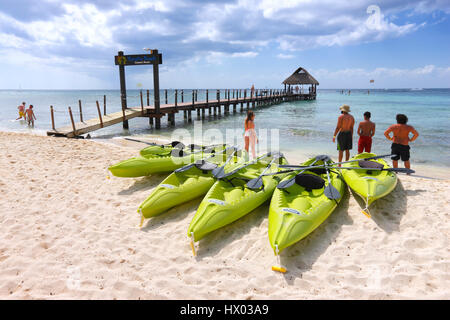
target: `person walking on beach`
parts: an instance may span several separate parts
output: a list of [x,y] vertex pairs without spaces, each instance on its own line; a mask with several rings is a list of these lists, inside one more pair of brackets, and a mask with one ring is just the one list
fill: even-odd
[[[391,146],[391,153],[396,155],[390,158],[393,160],[393,167],[396,168],[398,167],[398,160],[400,159],[404,162],[405,168],[410,169],[410,149],[409,142],[416,140],[419,134],[413,126],[407,125],[408,119],[406,115],[402,114],[397,114],[396,117],[397,124],[391,125],[384,133],[385,137],[389,140],[393,142]],[[411,132],[414,135],[410,138],[408,137]],[[391,139],[390,133],[393,132],[393,136]]]
[[25,121],[26,119],[25,108],[26,104],[24,101],[21,106],[20,104],[17,108],[20,111],[18,111],[19,113],[19,117],[15,120],[18,120],[24,118]]
[[245,120],[245,131],[244,135],[245,145],[245,149],[248,154],[249,150],[249,146],[250,147],[252,154],[252,159],[255,159],[256,157],[255,143],[258,143],[258,141],[255,130],[255,126],[254,122],[255,114],[251,111],[249,111]]
[[337,136],[337,149],[339,152],[338,161],[341,162],[343,157],[343,152],[345,151],[346,158],[345,159],[346,161],[349,160],[350,154],[349,150],[353,149],[352,148],[352,143],[353,129],[355,121],[353,117],[349,114],[350,110],[350,106],[346,105],[342,105],[340,108],[341,112],[341,116],[339,116],[336,128],[334,133],[333,140],[332,138],[334,144]]
[[372,140],[373,135],[374,137],[375,131],[375,123],[374,123],[370,121],[371,115],[372,114],[368,111],[364,113],[364,121],[360,122],[358,128],[357,132],[360,137],[359,136],[358,145],[358,154],[363,153],[361,152],[366,152],[370,153],[371,152]]
[[34,115],[33,109],[33,105],[30,105],[28,109],[27,108],[26,113],[28,125],[34,127],[34,120],[36,120],[35,113]]

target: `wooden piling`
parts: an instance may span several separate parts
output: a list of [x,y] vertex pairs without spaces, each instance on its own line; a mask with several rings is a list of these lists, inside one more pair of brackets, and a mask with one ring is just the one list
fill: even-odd
[[54,111],[53,106],[50,106],[51,115],[52,129],[55,130],[56,130],[55,126],[54,115]]
[[69,105],[68,109],[71,121],[73,132],[76,133],[76,130],[74,121],[72,111],[70,106]]
[[81,100],[77,101],[79,102],[79,108],[80,118],[80,122],[83,122],[82,106]]
[[104,105],[104,115],[106,115],[106,96],[105,94],[103,98],[105,99],[103,99]]
[[150,97],[149,90],[146,90],[147,96],[147,106],[150,106]]
[[[100,109],[99,103],[100,102],[96,101],[96,104],[99,117],[100,125],[101,128],[103,128],[103,124],[102,117]],[[125,111],[124,112],[125,114]]]
[[168,93],[166,88],[165,91],[165,104],[168,104]]
[[178,92],[178,90],[175,90],[175,107],[177,107]]
[[140,97],[141,109],[142,115],[144,114],[144,110],[143,99],[143,94],[141,89],[140,92]]

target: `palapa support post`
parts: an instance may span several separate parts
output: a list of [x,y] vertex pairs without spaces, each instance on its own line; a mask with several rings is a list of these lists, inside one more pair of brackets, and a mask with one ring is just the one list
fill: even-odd
[[[123,114],[123,129],[128,129],[129,127],[128,120],[126,120],[125,115],[125,109],[127,109],[127,101],[126,90],[125,69],[125,65],[123,64],[119,64],[120,87],[121,93],[121,102]],[[122,59],[123,59],[123,51],[119,51],[118,53],[118,57]]]
[[100,102],[96,101],[96,104],[99,117],[100,124],[101,128],[103,128],[103,124],[101,112],[100,108],[99,103]]
[[50,106],[51,117],[52,127],[53,130],[56,130],[55,125],[54,115],[54,111],[53,106]]
[[80,118],[80,122],[83,122],[82,106],[81,100],[77,101],[79,102],[79,108]]
[[106,115],[106,96],[105,94],[103,98],[105,99],[103,99],[104,105],[104,115]]
[[70,105],[68,108],[69,114],[71,121],[73,132],[75,136],[76,134],[76,129],[73,117],[72,111]]

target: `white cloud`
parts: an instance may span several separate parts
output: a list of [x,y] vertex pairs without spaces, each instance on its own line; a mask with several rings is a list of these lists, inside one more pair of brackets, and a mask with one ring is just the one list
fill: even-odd
[[277,55],[278,58],[283,59],[291,59],[295,57],[294,55],[290,54],[285,54],[281,53]]
[[[318,79],[322,87],[327,88],[331,87],[337,88],[341,87],[358,88],[379,87],[383,88],[387,87],[394,88],[425,87],[442,87],[442,83],[450,83],[450,67],[439,67],[432,65],[425,65],[425,66],[408,69],[409,68],[396,68],[378,67],[371,70],[367,70],[363,68],[350,68],[332,71],[325,69],[310,70],[311,74]],[[369,84],[370,79],[376,80],[373,85]]]

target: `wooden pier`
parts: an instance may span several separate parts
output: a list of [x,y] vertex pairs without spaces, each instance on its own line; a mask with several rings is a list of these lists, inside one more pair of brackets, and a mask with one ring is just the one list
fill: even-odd
[[209,98],[211,92],[206,89],[206,101],[197,101],[197,90],[192,90],[192,100],[188,102],[184,101],[184,90],[175,90],[174,103],[167,103],[167,90],[165,90],[165,104],[161,104],[158,113],[154,106],[149,106],[149,94],[147,90],[147,106],[144,105],[143,97],[141,92],[140,96],[141,105],[137,107],[127,108],[117,112],[106,114],[106,102],[104,108],[104,114],[102,115],[98,101],[97,105],[98,117],[89,120],[83,121],[82,112],[80,102],[80,122],[75,122],[70,107],[68,108],[71,124],[57,129],[55,125],[53,111],[53,107],[51,107],[52,124],[52,129],[46,133],[51,136],[76,137],[103,128],[120,123],[128,124],[127,121],[137,117],[145,117],[149,118],[149,125],[153,126],[154,120],[159,120],[166,116],[170,127],[175,125],[175,114],[183,112],[184,121],[192,122],[192,113],[196,111],[197,119],[205,119],[207,111],[209,116],[214,116],[227,115],[231,113],[243,112],[251,109],[280,103],[288,101],[301,100],[316,100],[316,88],[314,86],[310,88],[309,93],[294,93],[293,90],[266,89],[262,90],[255,90],[253,96],[246,90],[225,90],[224,98],[221,100],[221,91],[216,89],[215,95],[215,99],[211,100]]

